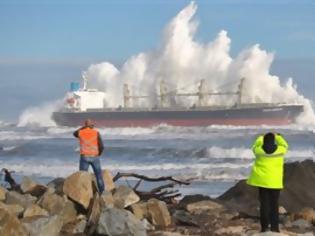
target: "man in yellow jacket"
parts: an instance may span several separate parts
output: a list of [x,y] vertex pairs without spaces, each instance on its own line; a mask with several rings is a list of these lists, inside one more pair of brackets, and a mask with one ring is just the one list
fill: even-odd
[[258,137],[253,144],[252,149],[256,158],[250,176],[247,181],[247,184],[259,188],[260,213],[261,232],[267,232],[270,223],[272,232],[279,232],[279,219],[278,210],[279,206],[278,202],[281,188],[283,190],[283,174],[284,156],[287,152],[288,148],[288,142],[279,134],[267,133]]
[[102,140],[100,135],[98,131],[94,127],[93,123],[89,118],[85,122],[84,126],[77,130],[72,134],[79,139],[80,149],[80,164],[79,169],[83,171],[88,171],[89,165],[91,165],[93,169],[98,187],[99,192],[102,193],[104,190],[104,181],[103,181],[101,165],[100,160],[100,156],[102,153],[104,148]]

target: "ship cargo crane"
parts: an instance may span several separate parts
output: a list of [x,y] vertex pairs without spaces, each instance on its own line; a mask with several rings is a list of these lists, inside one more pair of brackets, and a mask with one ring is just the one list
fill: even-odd
[[[160,85],[160,95],[156,96],[160,98],[160,107],[166,107],[167,105],[167,101],[168,97],[172,96],[179,97],[198,97],[198,105],[201,107],[206,105],[206,100],[207,96],[233,95],[238,96],[238,100],[237,105],[241,105],[243,101],[242,100],[242,95],[243,95],[242,91],[245,78],[241,78],[237,91],[227,92],[208,92],[207,89],[206,81],[207,80],[203,79],[200,81],[200,85],[198,87],[198,92],[192,93],[176,93],[176,90],[172,91],[168,91],[167,88],[166,84],[164,80],[161,80]],[[130,90],[128,84],[124,84],[123,88],[124,102],[124,107],[129,109],[130,105],[130,100],[133,99],[142,99],[150,97],[151,96],[145,95],[132,95],[130,94]]]

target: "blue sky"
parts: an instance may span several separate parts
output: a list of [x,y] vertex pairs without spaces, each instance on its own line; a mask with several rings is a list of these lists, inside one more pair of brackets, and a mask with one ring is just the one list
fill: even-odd
[[[123,60],[136,53],[157,46],[164,26],[184,7],[191,1],[183,0],[159,0],[153,1],[143,0],[127,1],[119,0],[113,1],[79,0],[31,1],[0,0],[0,26],[1,30],[0,45],[0,56],[2,60],[12,59],[35,60],[41,59],[50,60],[82,60],[107,59],[117,61]],[[315,26],[315,2],[299,0],[293,1],[272,1],[224,0],[210,1],[196,1],[198,7],[197,18],[200,22],[197,40],[204,41],[212,40],[221,29],[227,30],[232,40],[232,53],[235,54],[245,47],[258,43],[267,50],[276,52],[278,58],[315,58]]]
[[[68,88],[68,83],[80,77],[81,72],[87,68],[90,64],[108,60],[118,65],[122,63],[132,55],[158,47],[164,27],[174,16],[190,2],[186,0],[137,0],[133,1],[121,0],[40,0],[0,0],[0,99],[11,97],[7,102],[0,104],[7,112],[0,115],[0,119],[16,118],[26,107],[34,105],[61,97]],[[314,65],[315,61],[315,1],[298,0],[294,1],[274,0],[253,1],[249,0],[197,0],[198,9],[196,18],[200,23],[196,37],[198,41],[205,42],[212,41],[220,30],[227,30],[232,42],[231,55],[235,56],[243,49],[258,42],[264,50],[276,52],[276,61],[273,70],[277,73],[286,77],[291,75],[295,75],[306,95],[312,95],[314,82],[310,79],[315,75]]]

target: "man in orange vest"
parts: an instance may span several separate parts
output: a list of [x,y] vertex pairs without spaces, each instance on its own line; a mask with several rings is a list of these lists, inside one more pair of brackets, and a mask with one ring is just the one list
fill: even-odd
[[93,122],[89,119],[87,119],[84,126],[77,130],[72,134],[79,139],[80,147],[80,165],[79,167],[80,171],[88,171],[89,165],[91,165],[95,174],[99,192],[102,193],[104,190],[104,181],[103,181],[101,165],[99,156],[101,155],[104,149],[103,143],[100,135],[98,131],[94,127]]

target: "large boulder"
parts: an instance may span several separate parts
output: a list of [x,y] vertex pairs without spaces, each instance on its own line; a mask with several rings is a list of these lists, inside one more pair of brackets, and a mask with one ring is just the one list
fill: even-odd
[[10,213],[10,212],[3,208],[0,208],[0,235],[7,236],[27,236],[29,235],[27,230],[21,223],[16,216]]
[[76,172],[68,177],[66,179],[63,186],[63,192],[70,198],[82,206],[86,209],[87,209],[93,196],[92,179],[91,174],[90,176],[89,172],[83,171],[78,171],[80,172]]
[[97,229],[98,234],[115,236],[128,235],[146,236],[146,230],[142,223],[130,212],[126,210],[122,209],[112,208],[104,208],[102,209]]
[[25,194],[23,195],[14,191],[8,191],[6,195],[6,198],[5,203],[8,204],[17,204],[26,208],[34,203],[37,199],[29,194]]
[[23,218],[21,221],[25,227],[30,232],[29,236],[59,236],[63,223],[59,216],[55,215],[47,217],[43,216],[31,217]]
[[149,218],[148,207],[148,203],[146,202],[140,202],[133,204],[130,206],[131,210],[136,217],[140,220],[144,219],[145,218]]
[[17,204],[7,204],[0,202],[0,208],[1,208],[5,209],[12,214],[16,215],[17,217],[21,215],[23,213],[24,209],[23,207]]
[[4,201],[6,197],[6,193],[8,192],[4,187],[0,186],[0,201]]
[[64,198],[58,195],[53,192],[48,191],[39,199],[38,203],[41,207],[45,209],[51,214],[57,214],[63,209],[65,201]]
[[35,204],[34,204],[30,206],[24,211],[23,215],[24,219],[25,217],[42,216],[49,216],[49,215],[48,211],[42,208]]
[[127,207],[139,201],[140,199],[138,195],[134,192],[132,188],[126,186],[120,185],[115,191],[113,195],[115,208],[116,207],[122,209]]
[[153,225],[161,227],[166,227],[170,225],[171,223],[171,219],[170,214],[167,207],[165,202],[157,200],[158,199],[150,199],[147,203],[149,218],[149,219]]
[[52,192],[46,192],[39,201],[38,204],[45,209],[51,214],[49,215],[59,215],[61,219],[64,223],[65,224],[74,220],[75,220],[77,212],[74,203],[66,198],[66,196],[62,197]]

